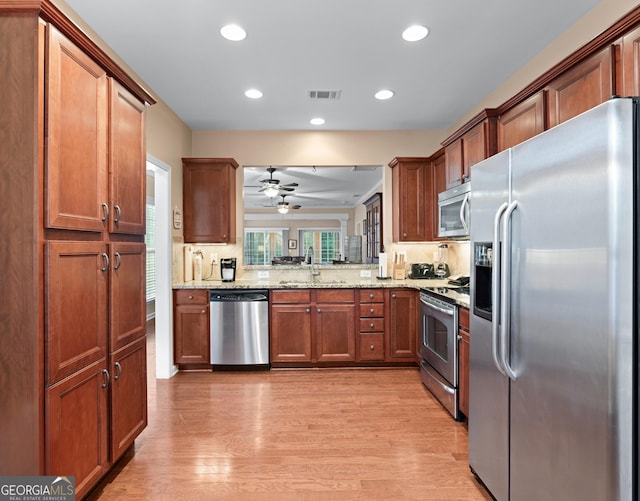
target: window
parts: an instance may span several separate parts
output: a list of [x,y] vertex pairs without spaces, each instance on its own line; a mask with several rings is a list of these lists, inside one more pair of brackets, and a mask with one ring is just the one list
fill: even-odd
[[316,263],[321,264],[332,264],[333,259],[339,259],[341,251],[340,240],[340,231],[326,230],[301,230],[301,235],[302,247],[300,251],[301,255],[305,255],[308,248],[312,246],[314,250],[314,258]]
[[149,302],[155,300],[156,290],[155,242],[155,204],[146,202],[146,232],[145,236],[146,252],[146,301]]
[[261,265],[270,264],[273,257],[283,255],[283,231],[278,229],[277,230],[271,229],[261,230],[245,229],[244,256],[244,265]]

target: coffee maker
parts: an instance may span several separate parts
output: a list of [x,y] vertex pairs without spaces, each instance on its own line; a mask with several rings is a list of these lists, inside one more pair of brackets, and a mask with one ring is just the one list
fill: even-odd
[[236,258],[222,258],[220,261],[221,273],[221,277],[223,282],[231,282],[235,281],[236,265]]

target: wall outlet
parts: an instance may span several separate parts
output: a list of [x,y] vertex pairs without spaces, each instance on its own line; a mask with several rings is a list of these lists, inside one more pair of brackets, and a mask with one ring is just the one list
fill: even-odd
[[216,253],[211,253],[210,255],[210,259],[209,261],[212,266],[218,262],[218,254]]
[[363,278],[371,278],[372,274],[371,275],[371,270],[363,269],[364,270],[360,270],[360,277]]
[[268,279],[269,277],[269,271],[258,271],[258,278],[261,279]]

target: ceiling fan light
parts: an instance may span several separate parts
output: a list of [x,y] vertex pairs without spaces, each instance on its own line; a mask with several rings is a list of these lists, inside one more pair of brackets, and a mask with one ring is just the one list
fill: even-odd
[[265,189],[264,189],[263,193],[268,197],[271,198],[275,197],[279,194],[279,190],[276,188],[272,186],[270,186]]
[[280,214],[284,214],[288,213],[289,209],[288,204],[278,204],[278,208],[277,209]]

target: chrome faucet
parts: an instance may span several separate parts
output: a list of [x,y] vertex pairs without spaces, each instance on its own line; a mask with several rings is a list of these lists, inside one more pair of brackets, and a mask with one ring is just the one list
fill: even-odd
[[317,271],[314,267],[314,250],[312,246],[309,246],[305,254],[305,263],[310,265],[310,271],[311,281],[313,281],[314,277],[319,276],[321,271]]

